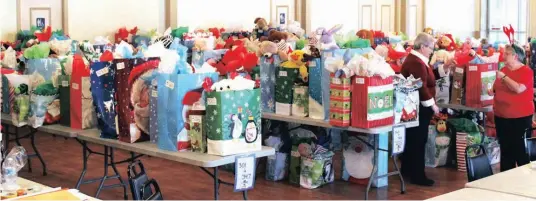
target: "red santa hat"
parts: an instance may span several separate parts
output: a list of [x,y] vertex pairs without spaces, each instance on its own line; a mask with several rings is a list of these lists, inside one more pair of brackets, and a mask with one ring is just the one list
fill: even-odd
[[150,60],[142,64],[135,67],[131,72],[128,79],[128,84],[131,85],[133,84],[135,80],[136,80],[142,75],[146,72],[150,70],[155,69],[157,68],[159,64],[159,60],[155,60],[157,59],[153,60]]
[[455,40],[453,38],[452,34],[445,34],[446,38],[447,36],[451,41],[450,45],[447,48],[448,51],[452,51],[457,49],[457,45]]

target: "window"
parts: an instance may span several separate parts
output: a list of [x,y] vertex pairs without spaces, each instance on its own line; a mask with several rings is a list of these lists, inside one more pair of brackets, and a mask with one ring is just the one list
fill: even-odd
[[444,33],[450,33],[454,36],[463,40],[468,37],[472,37],[476,29],[475,22],[475,1],[471,0],[451,0],[447,1],[443,0],[426,0],[425,7],[425,27],[429,27],[433,28],[435,32]]
[[488,36],[490,41],[499,41],[508,42],[508,38],[503,31],[503,26],[507,26],[511,25],[515,31],[514,39],[521,44],[525,44],[527,42],[528,32],[527,34],[528,17],[527,13],[528,9],[528,0],[483,0],[483,5],[488,5],[487,12],[482,12],[482,16],[483,14],[487,20],[487,31],[486,35]]

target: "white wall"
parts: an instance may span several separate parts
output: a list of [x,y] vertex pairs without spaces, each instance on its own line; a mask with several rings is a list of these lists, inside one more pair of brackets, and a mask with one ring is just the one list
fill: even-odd
[[97,36],[109,35],[112,42],[114,34],[119,28],[124,27],[131,29],[137,26],[142,33],[152,29],[157,29],[162,33],[165,29],[164,8],[165,0],[69,0],[68,5],[68,29],[70,37],[77,40],[92,40]]
[[[426,5],[425,16],[425,27],[431,27],[436,31],[453,33],[453,37],[454,36],[458,37],[463,40],[467,37],[472,37],[475,30],[477,30],[475,23],[475,0],[451,0],[447,1],[443,0],[426,0],[425,7]],[[447,16],[439,13],[444,13],[448,11],[452,14]]]
[[288,6],[288,17],[287,17],[289,21],[296,21],[295,16],[296,18],[295,5],[295,0],[270,0],[272,5],[271,22],[273,22],[273,25],[276,26],[278,25],[277,18],[278,13],[277,12],[277,6]]
[[17,29],[16,1],[14,0],[0,0],[0,40],[4,40],[11,41],[15,40]]
[[309,0],[308,3],[311,6],[309,11],[308,16],[310,16],[310,25],[311,31],[315,31],[317,28],[322,27],[329,29],[337,24],[342,24],[343,26],[341,33],[346,33],[351,30],[359,31],[359,16],[358,12],[359,2],[358,0]]
[[262,17],[266,19],[270,19],[270,0],[177,0],[177,26],[189,26],[191,30],[197,28],[222,27],[235,26],[237,25],[249,30],[253,29],[254,25],[254,19],[257,17]]

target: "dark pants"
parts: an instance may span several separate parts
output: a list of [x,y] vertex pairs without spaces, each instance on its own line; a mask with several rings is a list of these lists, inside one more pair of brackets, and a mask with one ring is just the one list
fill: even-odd
[[406,131],[406,143],[404,152],[402,156],[402,171],[413,179],[419,180],[425,178],[425,147],[428,137],[428,129],[429,125],[434,113],[431,107],[425,107],[421,105],[419,107],[419,127],[409,128]]
[[[517,163],[517,166],[521,166],[529,163],[529,158],[525,146],[524,139],[526,136],[525,130],[532,127],[532,116],[530,116],[519,118],[503,118],[495,116],[495,120],[496,130],[500,146],[501,153],[500,162],[500,168],[501,172],[509,170],[515,168]],[[528,135],[530,136],[530,131]]]

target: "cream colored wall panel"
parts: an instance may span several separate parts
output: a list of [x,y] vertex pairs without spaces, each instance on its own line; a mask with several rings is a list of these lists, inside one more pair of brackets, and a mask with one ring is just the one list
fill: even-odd
[[535,37],[536,37],[536,1],[534,0],[530,0],[529,3],[529,14],[528,12],[529,17],[528,17],[529,31],[530,36]]
[[410,5],[409,9],[408,23],[408,27],[407,36],[409,36],[411,38],[415,37],[419,32],[418,31],[418,23],[419,25],[418,18],[418,9],[417,5]]
[[359,0],[359,9],[358,9],[360,14],[358,20],[359,18],[359,29],[367,29],[371,30],[372,29],[376,29],[376,1],[374,0]]
[[346,33],[351,30],[358,30],[360,26],[359,23],[359,0],[307,0],[307,6],[309,9],[307,15],[310,21],[307,25],[308,29],[313,31],[320,27],[324,27],[328,29],[332,27],[337,24],[342,24],[343,26],[341,33]]
[[257,17],[262,17],[266,19],[270,19],[270,0],[188,0],[177,0],[177,16],[170,16],[177,18],[177,26],[188,26],[192,29],[196,28],[223,27],[241,27],[245,29],[251,29],[255,26],[253,21]]
[[14,0],[0,0],[0,40],[4,40],[11,41],[15,40],[17,29],[17,12],[16,14],[17,8],[16,1]]
[[386,32],[394,31],[395,29],[395,4],[394,0],[377,0],[376,3],[376,17],[377,15],[376,22],[376,29]]

